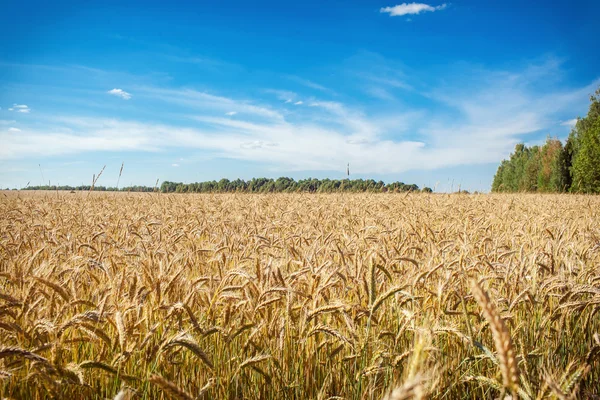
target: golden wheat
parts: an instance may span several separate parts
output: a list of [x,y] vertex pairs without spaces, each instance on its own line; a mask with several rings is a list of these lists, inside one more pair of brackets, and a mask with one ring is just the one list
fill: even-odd
[[0,398],[146,399],[189,398],[333,399],[496,398],[505,391],[523,399],[599,397],[600,365],[600,197],[567,195],[318,194],[248,194],[165,195],[161,194],[9,192],[0,199]]

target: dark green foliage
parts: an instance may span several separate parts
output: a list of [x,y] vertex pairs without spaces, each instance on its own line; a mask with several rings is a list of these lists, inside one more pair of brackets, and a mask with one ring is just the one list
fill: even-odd
[[571,191],[575,192],[594,193],[600,193],[600,98],[600,88],[596,91],[595,96],[591,96],[591,103],[587,116],[578,120],[574,130],[576,138],[576,150],[572,162],[571,172],[572,180]]
[[[57,191],[55,190],[64,191],[88,191],[91,189],[91,185],[85,185],[75,186],[63,185],[59,186],[53,185],[43,185],[39,186],[28,186],[20,190],[48,190]],[[134,186],[125,187],[121,188],[98,186],[94,186],[94,191],[111,191],[134,192],[149,192],[158,191],[158,188],[145,186],[134,185]]]
[[[164,193],[184,193],[188,192],[197,193],[211,193],[244,192],[248,193],[295,192],[325,193],[342,192],[400,192],[419,191],[419,187],[414,184],[405,184],[401,182],[395,182],[387,184],[381,181],[357,179],[353,180],[307,179],[296,181],[291,178],[281,177],[275,180],[267,178],[254,178],[248,181],[238,179],[231,181],[224,179],[217,182],[213,181],[186,184],[164,181],[159,189]],[[431,188],[424,188],[423,192],[432,192]]]
[[588,114],[585,118],[579,118],[575,126],[572,130],[564,146],[558,139],[548,138],[543,147],[534,146],[529,148],[522,143],[516,145],[514,153],[510,155],[509,160],[503,160],[498,169],[492,184],[492,192],[563,192],[600,193],[600,98],[600,87],[590,99],[591,103]]
[[522,178],[519,183],[519,191],[536,191],[538,188],[538,176],[540,169],[540,150],[539,146],[532,146],[528,151],[526,157],[524,161],[523,173]]
[[[95,186],[93,191],[151,192],[159,190],[164,193],[230,193],[234,192],[257,193],[284,192],[317,192],[321,193],[344,192],[402,192],[419,191],[419,187],[414,184],[405,184],[401,182],[395,182],[386,184],[382,181],[367,180],[359,179],[353,180],[307,179],[296,181],[292,178],[282,177],[275,180],[267,178],[254,178],[248,181],[238,179],[231,181],[225,178],[218,181],[211,181],[192,183],[183,183],[164,181],[159,188],[144,186],[135,186],[120,188]],[[28,186],[22,190],[56,190],[79,191],[90,191],[90,185],[75,186]],[[432,189],[426,187],[421,191],[431,193]]]
[[534,191],[537,190],[538,182],[538,175],[540,171],[540,149],[537,145],[530,148],[521,143],[516,145],[514,153],[512,153],[509,160],[504,160],[499,167],[492,185],[492,191],[501,192]]

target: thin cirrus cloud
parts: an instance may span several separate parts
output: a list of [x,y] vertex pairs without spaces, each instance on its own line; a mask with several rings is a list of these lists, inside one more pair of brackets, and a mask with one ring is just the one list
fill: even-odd
[[446,3],[436,6],[432,6],[427,4],[421,3],[414,3],[403,3],[395,6],[391,6],[381,8],[380,11],[382,13],[386,13],[393,17],[396,16],[413,15],[417,15],[426,12],[431,12],[443,10],[448,7]]
[[299,96],[294,92],[285,90],[271,89],[267,89],[263,92],[274,95],[276,98],[282,101],[287,104],[294,102],[294,100]]
[[[356,174],[399,173],[410,170],[427,170],[463,165],[472,165],[498,162],[510,152],[514,145],[528,135],[538,132],[542,142],[547,130],[557,127],[555,115],[573,116],[586,107],[587,97],[600,82],[596,81],[582,87],[548,88],[542,94],[534,88],[544,82],[547,76],[561,73],[559,66],[549,63],[530,70],[494,71],[461,65],[473,83],[466,88],[460,78],[441,83],[426,92],[420,89],[423,96],[441,106],[435,110],[413,105],[402,110],[370,108],[349,101],[326,101],[315,98],[306,102],[307,107],[288,108],[278,99],[270,103],[266,100],[231,98],[189,89],[142,87],[136,89],[136,96],[163,109],[173,109],[178,114],[169,123],[165,120],[145,121],[123,118],[72,116],[36,116],[43,124],[30,125],[18,135],[0,131],[0,160],[97,152],[132,151],[151,154],[182,149],[203,151],[213,157],[255,162],[279,171],[338,170],[350,162]],[[224,115],[233,110],[239,113],[237,118],[228,118]]]
[[191,89],[177,89],[161,88],[150,86],[142,86],[137,88],[139,95],[151,100],[174,104],[184,107],[192,108],[196,110],[201,109],[207,112],[216,112],[224,114],[228,112],[235,112],[241,115],[252,116],[279,121],[283,119],[282,113],[267,106],[259,105],[253,102],[242,100],[237,100]]
[[311,89],[325,93],[330,95],[334,95],[337,93],[331,89],[320,84],[314,82],[310,80],[293,75],[286,75],[286,78],[301,85]]
[[131,99],[132,95],[129,93],[119,88],[115,88],[113,89],[108,91],[107,93],[121,98],[125,100],[127,100]]
[[579,119],[576,118],[568,120],[562,122],[560,125],[563,126],[567,126],[571,127],[575,126],[578,120]]
[[13,127],[9,127],[8,130],[10,132],[21,132],[21,129]]

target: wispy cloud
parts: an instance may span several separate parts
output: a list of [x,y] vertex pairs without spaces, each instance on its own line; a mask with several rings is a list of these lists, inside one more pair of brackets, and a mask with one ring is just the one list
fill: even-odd
[[129,93],[119,88],[115,88],[113,89],[108,91],[107,93],[121,98],[125,100],[127,100],[131,99],[132,95]]
[[[489,70],[463,64],[456,68],[469,78],[470,85],[465,86],[463,76],[453,72],[443,77],[431,88],[416,87],[413,91],[421,93],[425,104],[383,108],[362,106],[350,100],[330,101],[309,97],[304,99],[304,107],[287,107],[280,101],[253,100],[246,98],[232,98],[189,89],[169,89],[153,87],[136,87],[135,92],[141,99],[157,102],[157,106],[174,105],[172,122],[151,122],[122,119],[79,117],[47,117],[43,124],[29,126],[18,135],[0,130],[0,160],[106,151],[166,152],[174,149],[199,150],[214,157],[256,162],[273,169],[285,171],[340,170],[350,161],[356,174],[399,173],[410,170],[426,170],[456,166],[495,163],[505,157],[517,142],[536,134],[542,140],[553,127],[559,129],[556,119],[576,115],[586,106],[588,97],[600,80],[581,87],[544,86],[549,75],[560,74],[560,65],[542,63],[534,68],[505,71]],[[236,118],[228,118],[227,113],[236,112]]]
[[296,99],[298,95],[294,92],[285,90],[271,89],[267,89],[266,88],[265,93],[274,94],[277,98],[285,103],[291,103]]
[[414,3],[402,3],[402,4],[390,7],[384,7],[380,9],[380,13],[386,13],[393,17],[396,16],[412,15],[416,15],[425,12],[432,12],[442,10],[448,6],[445,3],[438,6],[432,6],[427,4],[421,3]]
[[368,78],[373,82],[379,83],[386,87],[391,88],[401,89],[408,90],[413,90],[413,87],[408,83],[396,78],[390,78],[370,75]]
[[[199,149],[212,152],[214,156],[265,163],[275,168],[289,170],[335,170],[349,162],[353,163],[356,171],[365,172],[402,171],[410,168],[424,144],[408,140],[391,141],[387,140],[361,141],[353,138],[353,129],[339,130],[311,124],[296,124],[285,122],[277,124],[265,123],[234,126],[229,119],[213,120],[213,127],[186,127],[169,125],[147,124],[137,122],[103,119],[77,119],[64,120],[63,127],[53,127],[51,134],[44,131],[29,131],[20,136],[0,134],[0,139],[5,144],[0,150],[0,159],[12,159],[27,156],[46,156],[104,151],[133,151],[158,152],[171,148]],[[410,155],[399,160],[399,154]]]
[[396,98],[385,88],[372,85],[366,85],[364,89],[365,93],[366,93],[372,97],[382,100],[393,100]]
[[149,98],[186,107],[193,111],[201,110],[205,112],[218,112],[224,114],[228,112],[236,112],[237,114],[272,120],[282,120],[283,116],[279,111],[275,110],[267,105],[259,105],[248,100],[240,100],[212,94],[191,89],[171,89],[143,86],[136,89],[142,95]]
[[13,104],[13,106],[7,110],[21,113],[30,113],[31,109],[26,105]]
[[181,166],[177,163],[174,163],[170,165],[173,167],[177,167]]
[[349,79],[357,85],[366,94],[374,98],[388,101],[395,100],[399,97],[405,96],[408,92],[415,92],[415,86],[419,86],[420,78],[418,78],[419,70],[415,71],[400,62],[391,61],[376,53],[366,51],[362,51],[346,60],[344,66]]
[[230,112],[226,112],[225,115],[229,116],[233,116],[237,114],[237,112],[235,111],[228,111]]
[[331,94],[335,94],[335,91],[320,84],[314,82],[310,80],[306,79],[293,75],[287,75],[287,78],[299,84],[309,88],[314,89],[321,92]]
[[563,126],[567,126],[571,127],[575,126],[578,120],[579,119],[576,118],[568,120],[562,122],[560,125]]
[[257,140],[253,141],[240,143],[240,147],[244,149],[258,149],[272,147],[277,147],[279,144],[275,142],[265,142],[260,140]]
[[21,132],[21,129],[13,127],[9,127],[8,130],[10,132]]
[[304,102],[300,100],[298,101],[297,101],[293,104],[296,105],[300,105],[304,104]]
[[[564,134],[563,130],[556,130],[556,117],[564,115],[576,115],[586,108],[589,95],[600,83],[600,78],[583,87],[559,87],[548,84],[550,77],[563,74],[560,65],[550,60],[519,71],[486,70],[479,67],[469,67],[464,64],[458,67],[471,83],[466,87],[462,84],[464,76],[457,76],[454,83],[441,85],[427,95],[433,100],[441,102],[448,107],[448,112],[432,117],[420,131],[426,137],[426,141],[441,148],[470,148],[489,158],[489,162],[497,162],[508,155],[515,144],[524,140],[542,142],[548,134]],[[465,156],[475,161],[478,155]]]

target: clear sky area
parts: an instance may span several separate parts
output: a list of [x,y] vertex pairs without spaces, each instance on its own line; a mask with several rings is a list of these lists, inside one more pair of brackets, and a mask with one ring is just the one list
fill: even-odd
[[48,183],[66,185],[91,184],[92,176],[107,165],[97,185],[115,186],[123,162],[122,184],[154,185],[157,179],[182,182],[259,177],[346,178],[346,164],[350,164],[350,177],[411,183],[444,191],[458,188],[488,192],[498,163],[509,155],[516,143],[542,144],[548,136],[566,138],[576,118],[586,114],[590,95],[600,84],[599,1],[469,1],[414,3],[366,0],[277,2],[271,1],[143,1],[0,1],[0,188]]

